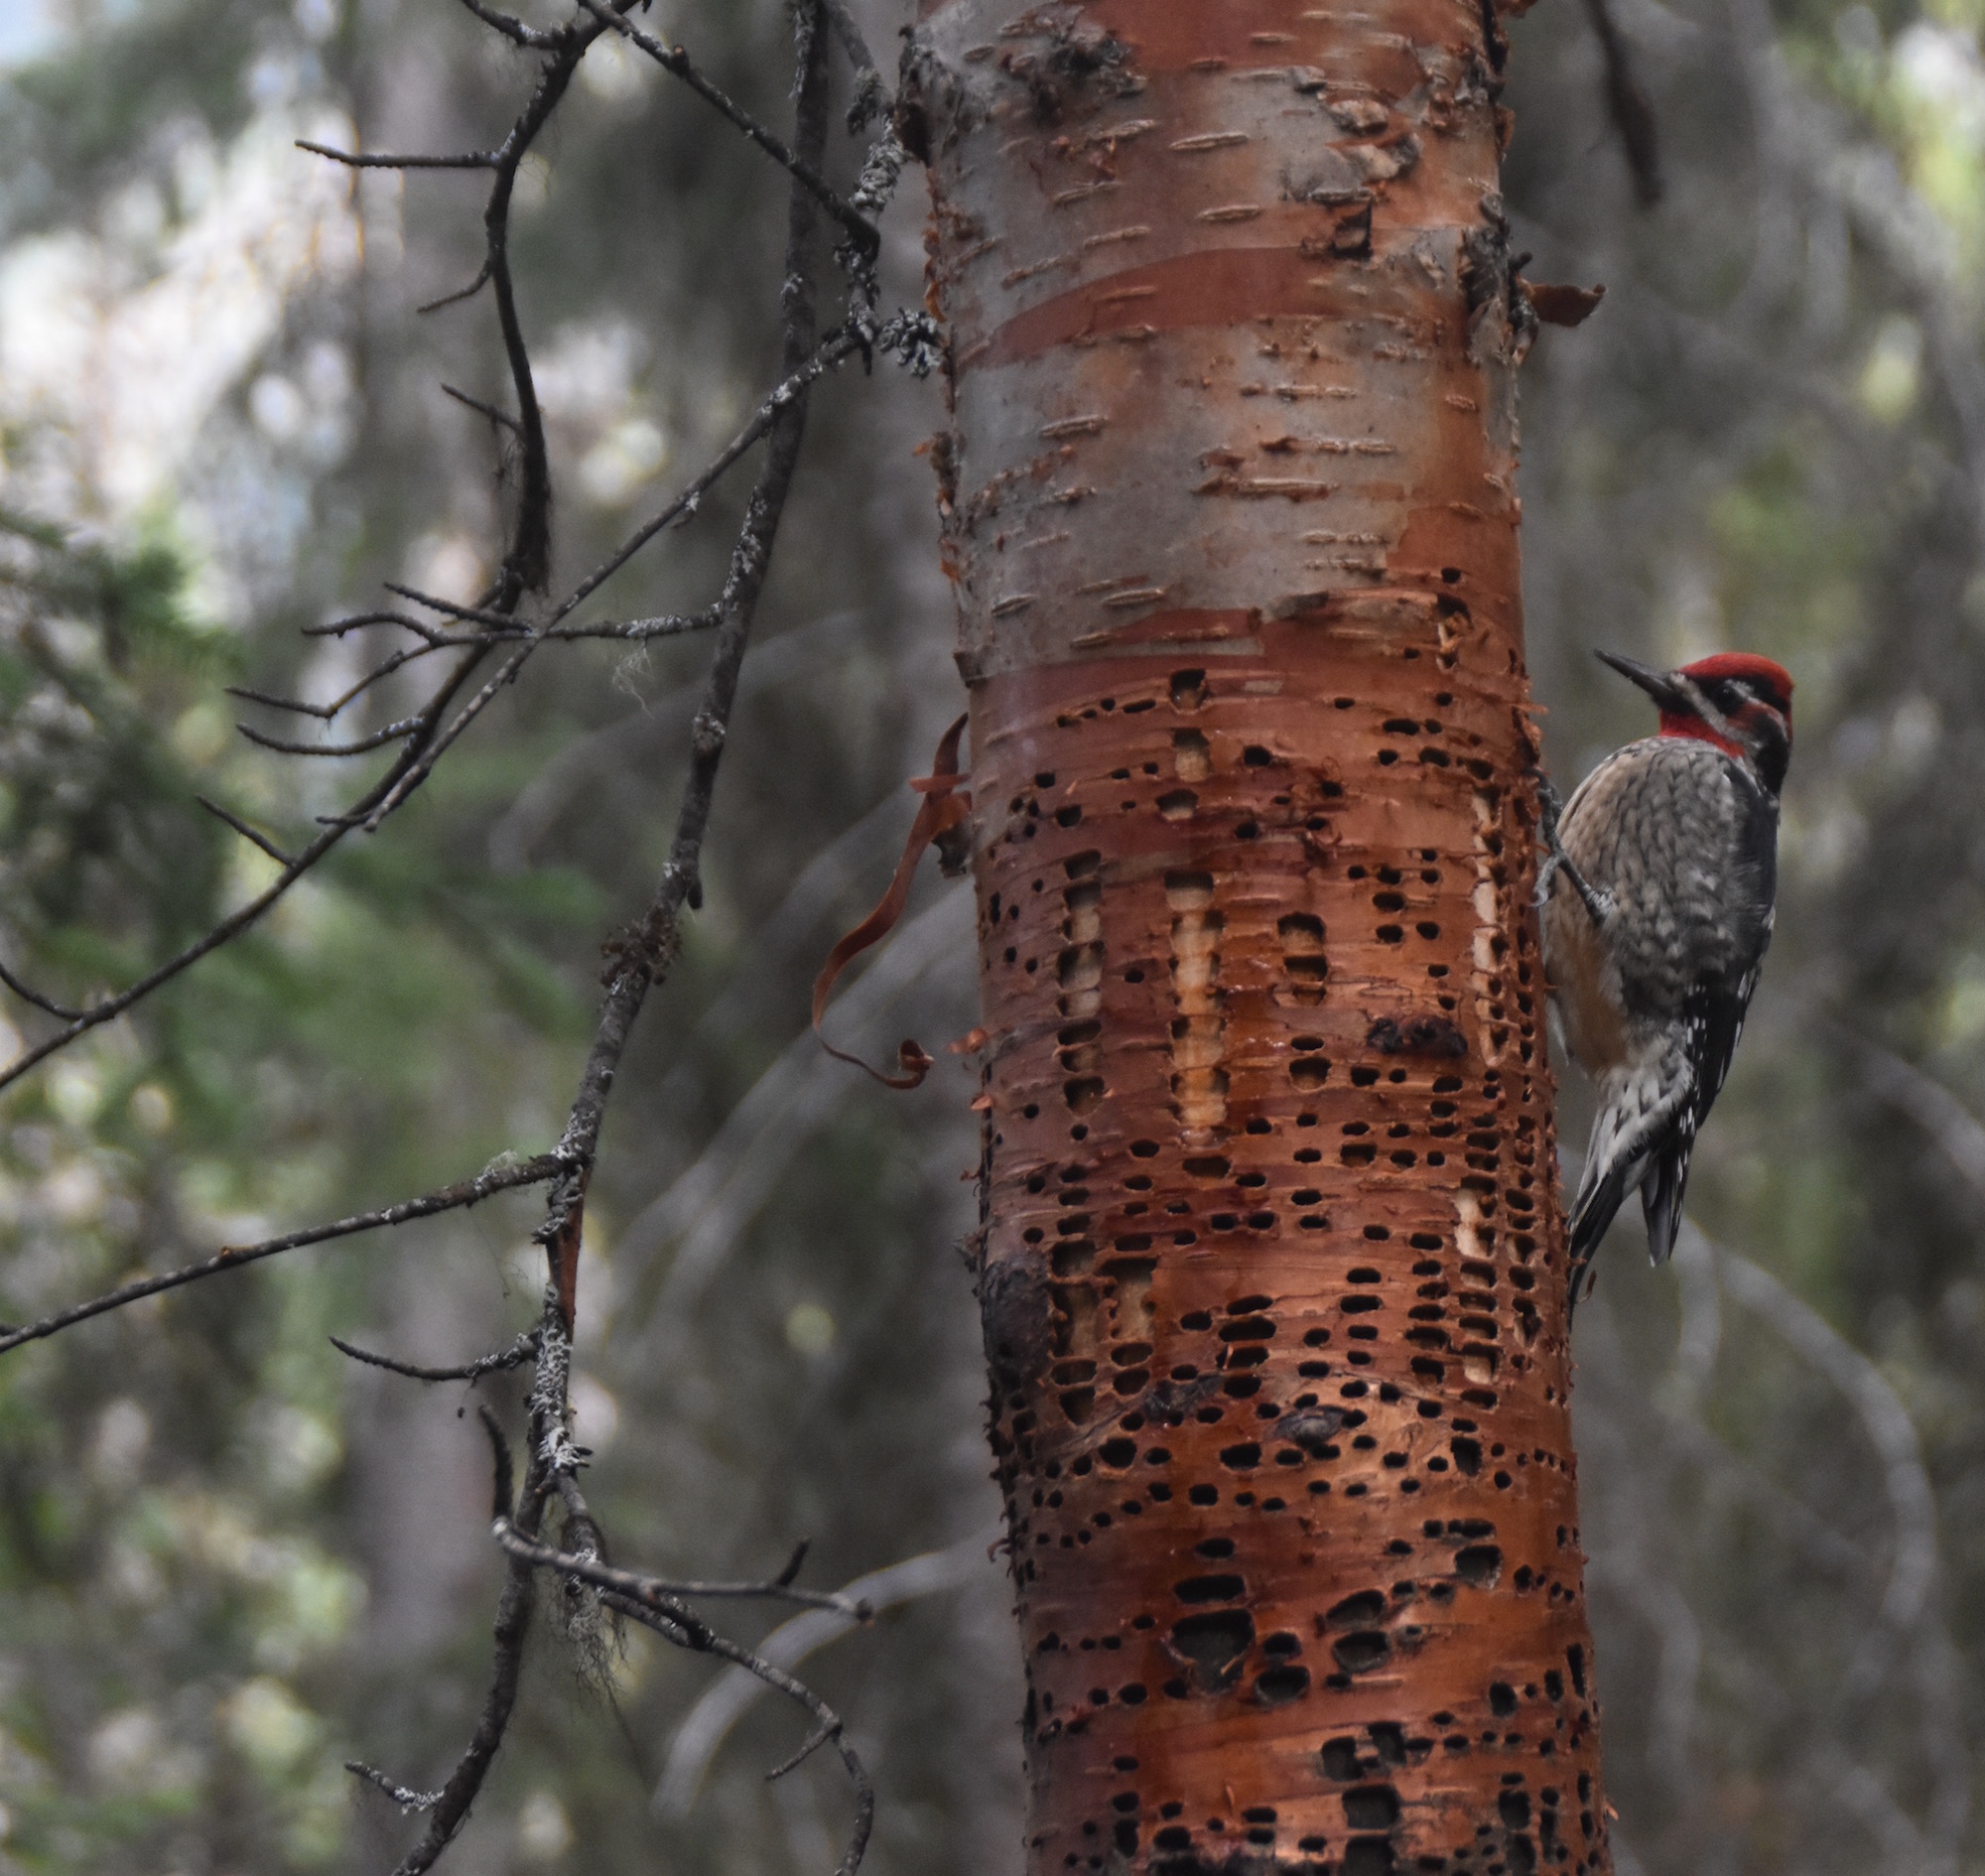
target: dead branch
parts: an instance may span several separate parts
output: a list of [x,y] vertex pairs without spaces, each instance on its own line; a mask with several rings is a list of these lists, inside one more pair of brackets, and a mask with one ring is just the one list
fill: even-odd
[[294,865],[294,859],[271,840],[230,811],[203,795],[196,794],[195,799],[198,805],[282,866],[287,867]]
[[295,139],[295,147],[352,168],[411,169],[487,169],[496,167],[500,160],[500,152],[472,152],[450,155],[397,155],[345,152],[312,141]]
[[83,1012],[59,1004],[32,988],[3,965],[0,965],[0,982],[29,1004],[65,1021],[73,1022],[81,1020]]
[[133,1302],[299,1248],[399,1225],[454,1210],[469,1207],[498,1192],[555,1179],[563,1162],[555,1152],[515,1163],[493,1166],[472,1178],[411,1200],[241,1247],[226,1247],[208,1259],[156,1276],[134,1280],[87,1302],[71,1306],[25,1325],[0,1330],[0,1354]]
[[473,397],[452,385],[443,382],[441,388],[445,394],[481,415],[494,424],[515,434],[519,432],[521,428],[516,419],[495,406]]
[[235,728],[244,737],[260,746],[276,751],[308,756],[340,757],[364,753],[415,735],[424,727],[425,718],[417,717],[393,723],[370,735],[337,744],[313,744],[271,737],[243,723],[236,723]]
[[422,1793],[398,1784],[381,1771],[361,1761],[348,1760],[344,1762],[344,1769],[376,1788],[404,1811],[415,1812],[431,1809],[440,1800],[441,1792]]
[[854,97],[846,116],[850,130],[860,132],[872,122],[890,118],[895,102],[845,0],[823,0],[823,11],[853,69]]
[[541,1338],[536,1330],[521,1333],[508,1349],[482,1356],[469,1363],[453,1367],[426,1367],[401,1361],[359,1348],[333,1335],[327,1337],[331,1344],[351,1359],[409,1378],[429,1383],[461,1380],[472,1384],[486,1374],[513,1369],[532,1359],[537,1354]]
[[622,14],[596,0],[580,0],[580,4],[599,21],[624,37],[717,109],[751,141],[797,178],[850,233],[863,254],[872,256],[879,247],[879,232],[872,223],[844,201],[819,171],[819,154],[788,148],[780,138],[756,122],[699,70],[681,46],[670,48],[625,20]]
[[[752,1702],[762,1694],[762,1675],[742,1668],[719,1678],[706,1689],[677,1731],[653,1802],[656,1809],[667,1816],[686,1813],[720,1745]],[[988,1527],[943,1549],[926,1552],[867,1573],[842,1586],[842,1597],[871,1605],[876,1612],[953,1589],[985,1566],[989,1549],[1004,1536],[1003,1527]],[[829,1611],[812,1611],[785,1622],[757,1645],[758,1659],[782,1671],[791,1671],[820,1649],[852,1632],[853,1621]]]
[[841,1593],[797,1589],[779,1578],[729,1582],[669,1580],[613,1567],[584,1556],[568,1553],[521,1536],[507,1519],[497,1519],[494,1530],[497,1541],[508,1553],[540,1567],[549,1567],[598,1589],[613,1591],[683,1621],[693,1620],[687,1609],[676,1606],[685,1598],[784,1601],[808,1608],[828,1610],[857,1624],[871,1620],[874,1608],[864,1599],[853,1599]]
[[[463,1822],[503,1740],[515,1702],[534,1603],[535,1572],[527,1562],[512,1558],[509,1563],[492,1628],[492,1666],[490,1683],[471,1738],[429,1809],[428,1828],[394,1871],[394,1876],[420,1876],[438,1860]],[[494,1515],[535,1536],[550,1489],[550,1479],[534,1461],[527,1469],[522,1502],[512,1508],[510,1458],[498,1425],[485,1407],[480,1414],[497,1456]]]
[[553,45],[559,36],[555,33],[533,28],[514,18],[484,4],[484,0],[463,0],[463,4],[477,18],[519,46],[535,49]]

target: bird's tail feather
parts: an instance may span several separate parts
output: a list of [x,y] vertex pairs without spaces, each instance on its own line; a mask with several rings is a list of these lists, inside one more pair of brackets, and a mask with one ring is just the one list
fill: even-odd
[[1587,1271],[1600,1244],[1642,1169],[1641,1162],[1616,1152],[1608,1154],[1604,1148],[1618,1144],[1614,1139],[1600,1140],[1608,1118],[1602,1114],[1595,1126],[1579,1187],[1569,1220],[1570,1275],[1567,1300],[1567,1317],[1575,1309]]
[[1656,1154],[1641,1187],[1651,1261],[1657,1266],[1669,1260],[1678,1232],[1690,1158],[1687,1144]]

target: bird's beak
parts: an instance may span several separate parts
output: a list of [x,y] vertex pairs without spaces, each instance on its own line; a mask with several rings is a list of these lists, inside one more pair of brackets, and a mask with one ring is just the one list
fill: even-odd
[[1604,650],[1596,650],[1595,654],[1601,661],[1620,673],[1645,691],[1665,711],[1693,712],[1693,705],[1672,675],[1629,657]]

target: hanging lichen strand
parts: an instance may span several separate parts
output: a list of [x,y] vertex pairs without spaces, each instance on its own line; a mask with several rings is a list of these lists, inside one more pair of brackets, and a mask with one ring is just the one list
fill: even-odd
[[987,1050],[982,1303],[1026,1663],[1031,1870],[1605,1871],[1609,1866],[1568,1420],[1564,1273],[1532,890],[1534,806],[1516,533],[1514,375],[1533,322],[1511,269],[1498,201],[1500,28],[1474,0],[1374,0],[1362,10],[1271,0],[1116,0],[1078,7],[962,0],[926,9],[907,56],[903,131],[932,174],[931,288],[953,341],[954,426],[936,448],[967,680]]

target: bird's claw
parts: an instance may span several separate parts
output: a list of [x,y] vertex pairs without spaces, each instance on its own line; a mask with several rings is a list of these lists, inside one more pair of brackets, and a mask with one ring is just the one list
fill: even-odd
[[1558,831],[1563,809],[1562,799],[1548,776],[1540,769],[1529,770],[1536,783],[1538,810],[1537,833],[1542,852],[1533,902],[1540,911],[1548,901],[1559,871],[1571,881],[1595,926],[1605,924],[1615,908],[1611,893],[1592,887],[1566,853]]
[[1549,777],[1538,767],[1528,771],[1535,781],[1537,794],[1537,835],[1542,852],[1532,903],[1539,911],[1547,902],[1564,856],[1558,833],[1558,826],[1562,811],[1562,799]]

